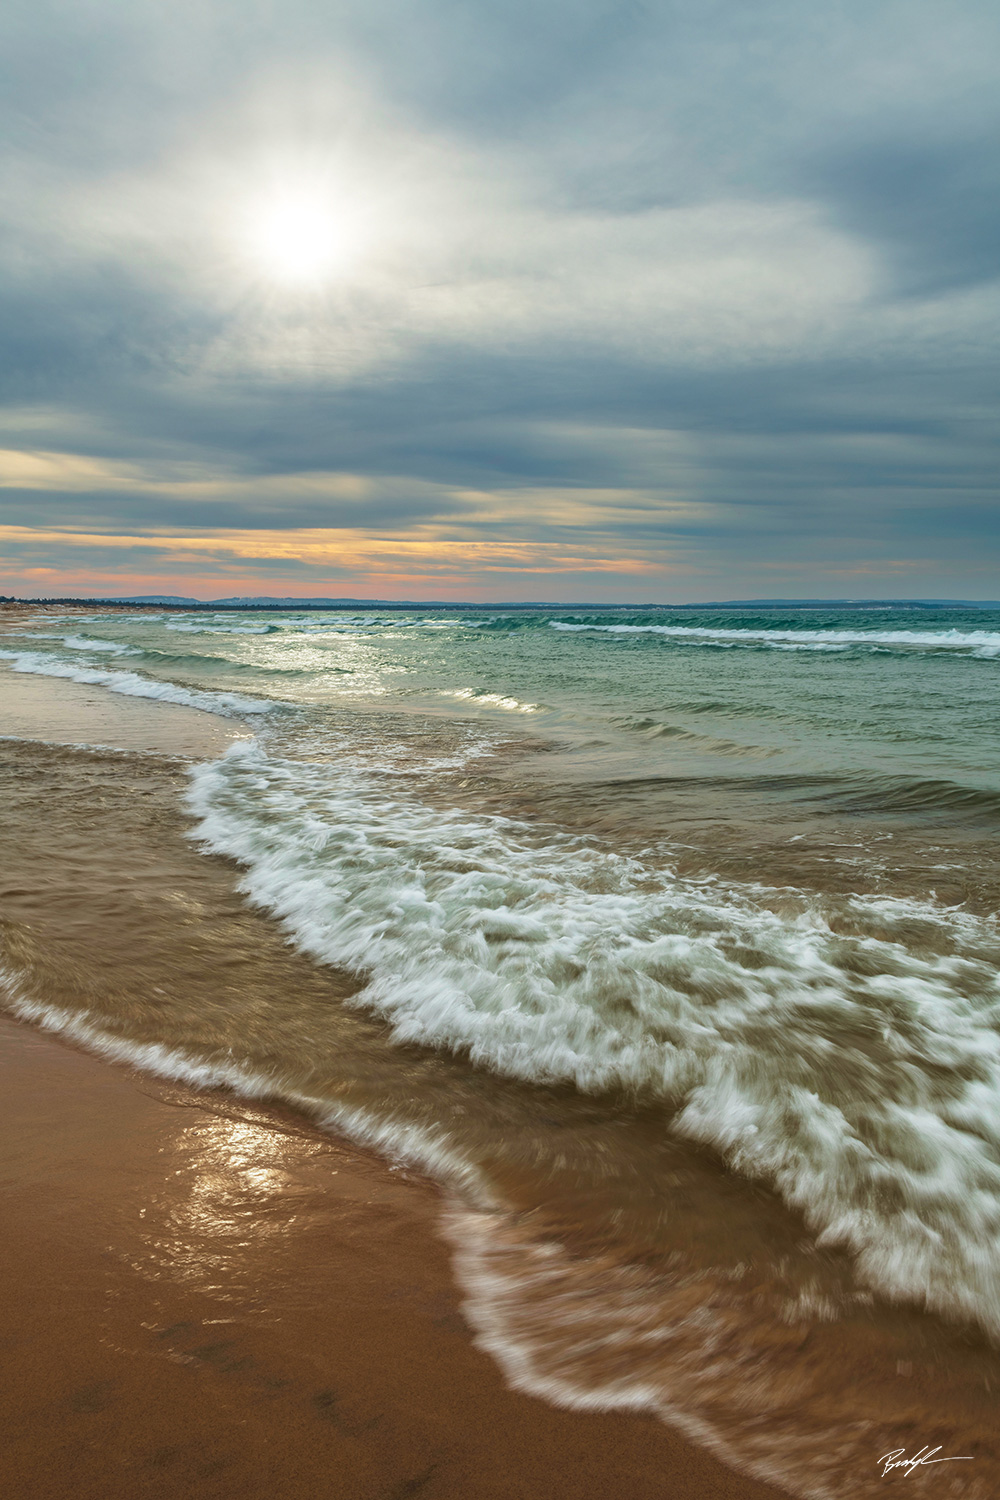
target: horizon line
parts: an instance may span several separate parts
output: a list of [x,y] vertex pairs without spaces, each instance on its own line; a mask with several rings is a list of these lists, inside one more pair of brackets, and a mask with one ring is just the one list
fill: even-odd
[[1000,600],[905,596],[900,598],[870,597],[774,596],[751,598],[678,602],[652,601],[623,602],[538,600],[512,601],[389,599],[348,596],[232,596],[210,599],[165,594],[117,596],[41,596],[27,597],[0,595],[0,604],[39,605],[99,605],[180,609],[333,609],[376,608],[399,609],[542,609],[589,610],[700,609],[750,607],[771,608],[818,607],[960,607],[1000,609]]

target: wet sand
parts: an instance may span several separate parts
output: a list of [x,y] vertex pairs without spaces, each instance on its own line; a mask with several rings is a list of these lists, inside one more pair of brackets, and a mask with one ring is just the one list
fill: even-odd
[[[0,1242],[7,1294],[0,1303],[0,1337],[6,1380],[3,1467],[9,1493],[23,1500],[106,1500],[117,1496],[282,1500],[478,1500],[648,1500],[763,1500],[780,1492],[732,1471],[652,1416],[569,1412],[507,1388],[498,1366],[473,1342],[442,1233],[442,1192],[432,1182],[321,1130],[289,1109],[256,1106],[225,1092],[200,1092],[108,1063],[9,1018],[0,1016]],[[178,882],[171,858],[190,860],[209,883],[222,878],[214,863],[189,852],[152,856],[152,840],[168,817],[159,800],[179,773],[161,762],[133,768],[130,795],[118,798],[115,757],[83,752],[98,779],[89,798],[58,778],[68,752],[24,745],[27,760],[8,812],[0,906],[8,940],[34,946],[53,1001],[61,974],[68,989],[115,986],[121,954],[130,954],[143,987],[157,977],[151,914]],[[176,754],[217,754],[232,730],[210,715],[107,695],[63,680],[23,678],[5,671],[0,682],[0,733],[82,738],[91,711],[102,743]],[[114,820],[135,821],[135,868],[115,861],[114,895],[99,897]],[[227,898],[249,928],[242,973],[261,964],[267,942],[298,964],[234,894]],[[205,972],[194,950],[188,968],[193,994]],[[205,913],[185,918],[193,934],[211,929]],[[127,897],[136,903],[130,926],[115,910]]]
[[70,680],[17,673],[0,661],[0,735],[67,745],[85,744],[134,751],[208,758],[222,754],[230,743],[253,733],[246,725],[189,707],[145,698],[133,698]]
[[707,1497],[760,1500],[779,1492],[734,1473],[651,1417],[569,1413],[506,1389],[496,1365],[472,1343],[437,1226],[441,1198],[436,1187],[344,1142],[326,1137],[290,1112],[256,1108],[224,1093],[196,1093],[105,1063],[5,1018],[0,1021],[0,1133],[4,1166],[0,1227],[8,1293],[0,1305],[0,1338],[7,1378],[4,1466],[11,1492],[24,1500],[106,1500],[112,1496],[386,1500],[418,1495],[433,1500]]

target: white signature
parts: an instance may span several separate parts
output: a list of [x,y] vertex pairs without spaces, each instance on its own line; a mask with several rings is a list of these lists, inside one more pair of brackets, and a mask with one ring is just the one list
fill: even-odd
[[942,1458],[934,1457],[941,1452],[940,1446],[931,1449],[925,1446],[912,1458],[906,1458],[904,1447],[894,1450],[882,1456],[877,1462],[882,1465],[882,1478],[891,1470],[902,1468],[910,1475],[916,1467],[944,1462],[961,1461],[972,1461],[972,1456],[958,1456]]

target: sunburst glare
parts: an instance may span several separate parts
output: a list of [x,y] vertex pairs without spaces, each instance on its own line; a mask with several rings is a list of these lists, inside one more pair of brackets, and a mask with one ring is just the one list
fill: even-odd
[[254,259],[272,279],[294,285],[318,284],[344,267],[357,247],[357,227],[347,214],[337,212],[328,196],[315,190],[295,189],[276,193],[258,203],[249,216],[249,244]]

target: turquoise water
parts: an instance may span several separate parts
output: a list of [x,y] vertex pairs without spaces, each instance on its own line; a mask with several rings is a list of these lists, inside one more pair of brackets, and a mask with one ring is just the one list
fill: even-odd
[[804,806],[990,822],[1000,813],[1000,613],[978,610],[843,610],[520,612],[339,613],[205,612],[80,619],[66,632],[28,630],[5,650],[18,669],[90,677],[96,670],[118,691],[172,697],[233,713],[250,697],[272,707],[269,727],[344,725],[337,710],[376,711],[382,737],[413,737],[402,716],[451,721],[473,738],[538,737],[559,754],[547,772],[581,784],[659,778],[712,784],[765,807]]

